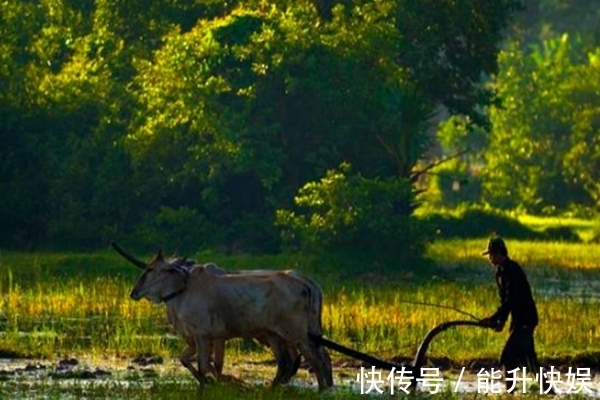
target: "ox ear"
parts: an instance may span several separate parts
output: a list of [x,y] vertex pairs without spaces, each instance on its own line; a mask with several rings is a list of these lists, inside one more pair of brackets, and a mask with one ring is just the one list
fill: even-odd
[[156,260],[158,261],[162,261],[160,262],[164,261],[164,257],[163,254],[162,249],[159,249],[157,254],[156,256]]

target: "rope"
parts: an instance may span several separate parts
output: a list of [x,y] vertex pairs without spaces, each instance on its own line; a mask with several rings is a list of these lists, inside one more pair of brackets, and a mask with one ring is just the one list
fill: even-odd
[[406,304],[421,305],[439,308],[449,309],[464,315],[468,316],[476,321],[480,321],[481,319],[469,313],[459,309],[455,307],[438,304],[425,302],[411,301],[399,301],[399,303]]

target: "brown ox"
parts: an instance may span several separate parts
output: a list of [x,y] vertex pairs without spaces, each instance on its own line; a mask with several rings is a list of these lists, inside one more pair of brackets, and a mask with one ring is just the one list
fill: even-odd
[[[206,375],[212,371],[209,362],[209,352],[212,342],[235,338],[267,337],[270,343],[283,340],[287,346],[295,346],[313,367],[321,390],[333,385],[327,373],[332,370],[329,361],[325,359],[322,347],[310,339],[312,335],[320,336],[322,332],[314,332],[309,316],[312,304],[311,289],[304,281],[284,273],[260,274],[230,274],[220,275],[208,272],[204,266],[197,266],[189,270],[174,263],[166,262],[161,252],[148,264],[131,293],[134,300],[145,298],[155,303],[167,302],[172,309],[172,317],[178,331],[182,332],[184,338],[193,338],[198,366],[197,370],[189,363],[184,364],[202,385],[206,380]],[[189,359],[190,345],[184,353],[189,357],[182,357],[182,362]]]

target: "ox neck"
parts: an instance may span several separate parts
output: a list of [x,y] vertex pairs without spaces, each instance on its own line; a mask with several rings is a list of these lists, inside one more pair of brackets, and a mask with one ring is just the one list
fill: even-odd
[[185,274],[184,272],[183,276],[179,276],[183,279],[183,284],[181,288],[175,291],[170,294],[163,297],[160,299],[165,303],[167,303],[175,298],[181,294],[186,290],[189,276],[189,271],[188,271],[184,269]]
[[162,297],[162,300],[165,304],[166,303],[175,298],[185,291],[186,287],[187,286],[183,286],[182,288],[166,296]]

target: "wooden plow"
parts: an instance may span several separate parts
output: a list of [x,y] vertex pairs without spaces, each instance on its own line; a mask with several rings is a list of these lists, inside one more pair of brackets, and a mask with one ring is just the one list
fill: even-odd
[[421,342],[414,359],[412,365],[403,365],[380,359],[344,346],[323,337],[314,336],[313,340],[326,347],[356,359],[366,362],[375,367],[390,371],[395,370],[410,370],[412,379],[411,386],[412,388],[416,387],[417,379],[421,378],[421,369],[424,365],[426,360],[426,354],[430,344],[437,335],[446,330],[452,327],[461,326],[476,326],[481,328],[485,328],[479,321],[459,320],[453,320],[439,324],[429,331]]

